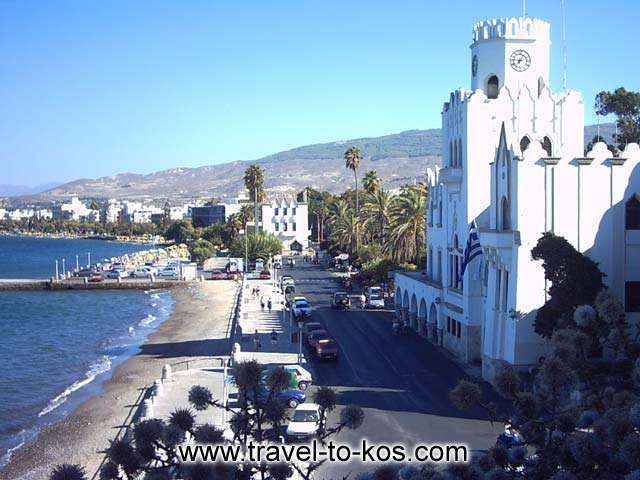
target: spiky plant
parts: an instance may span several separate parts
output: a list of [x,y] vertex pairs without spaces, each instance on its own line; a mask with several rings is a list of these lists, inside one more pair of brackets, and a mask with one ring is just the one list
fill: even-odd
[[49,477],[49,480],[86,480],[86,476],[85,469],[79,465],[73,464],[62,464],[56,466],[52,471]]
[[178,428],[184,432],[192,432],[195,422],[194,414],[191,410],[187,408],[177,409],[172,412],[169,419],[169,424],[174,426]]

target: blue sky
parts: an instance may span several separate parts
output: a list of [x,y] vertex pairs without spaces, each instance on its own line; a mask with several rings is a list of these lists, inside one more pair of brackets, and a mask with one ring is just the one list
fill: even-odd
[[[242,159],[252,159],[305,144],[439,127],[441,105],[452,89],[469,86],[469,45],[472,24],[480,19],[521,14],[520,0],[430,2],[426,0],[351,1],[273,0],[268,1],[214,0],[204,1],[0,0],[0,143],[1,183],[30,185],[126,172],[146,173],[172,167],[212,164]],[[624,85],[628,89],[640,90],[640,63],[635,49],[640,5],[628,0],[567,0],[568,87],[583,91],[587,107],[587,123],[596,123],[591,106],[596,92]],[[552,22],[552,88],[561,88],[561,27],[560,0],[528,0],[528,14]]]

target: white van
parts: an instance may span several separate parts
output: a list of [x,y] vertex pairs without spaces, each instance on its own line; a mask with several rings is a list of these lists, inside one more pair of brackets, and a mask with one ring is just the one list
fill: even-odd
[[384,298],[382,288],[378,286],[371,287],[367,287],[365,291],[365,296],[367,300],[367,308],[384,308],[385,306]]

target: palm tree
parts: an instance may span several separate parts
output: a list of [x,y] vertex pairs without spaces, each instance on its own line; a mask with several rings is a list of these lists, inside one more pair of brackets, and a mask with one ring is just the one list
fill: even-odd
[[392,211],[392,219],[390,235],[385,247],[385,252],[395,260],[400,263],[411,261],[418,263],[421,251],[421,247],[425,245],[426,235],[425,215],[426,205],[426,196],[420,193],[419,189],[407,188],[399,195]]
[[377,238],[380,245],[384,245],[387,240],[388,233],[395,201],[395,197],[391,195],[385,190],[381,188],[376,191],[367,195],[361,213],[362,224],[372,238]]
[[242,206],[240,210],[237,214],[243,226],[244,227],[248,222],[253,220],[254,218],[254,213],[252,210],[250,205],[247,204]]
[[244,182],[245,186],[249,192],[250,199],[254,202],[254,210],[255,230],[257,233],[259,224],[258,203],[264,201],[264,170],[255,163],[247,168],[244,174]]
[[356,198],[356,214],[360,213],[359,212],[358,188],[357,175],[357,171],[360,166],[361,162],[363,158],[361,151],[356,147],[352,146],[344,153],[345,167],[353,171],[354,173],[355,186]]
[[[350,169],[354,172],[356,203],[355,216],[359,215],[359,203],[358,192],[357,171],[361,163],[363,156],[360,150],[356,147],[352,145],[344,154],[345,164],[346,168]],[[358,248],[358,236],[356,230],[356,251]],[[357,230],[358,225],[356,221],[355,226]]]
[[349,203],[342,199],[338,199],[331,204],[328,221],[332,228],[331,235],[331,240],[341,248],[350,252],[354,252],[354,244],[357,249],[358,237],[358,219]]
[[365,175],[363,180],[363,184],[364,188],[367,193],[372,194],[376,192],[380,187],[381,178],[380,178],[375,170],[369,170]]

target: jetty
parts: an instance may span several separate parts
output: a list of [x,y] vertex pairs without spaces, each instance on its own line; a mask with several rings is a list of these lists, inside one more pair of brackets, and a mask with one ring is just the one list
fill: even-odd
[[99,282],[90,282],[85,278],[72,277],[58,280],[52,279],[0,279],[0,291],[48,290],[50,291],[67,290],[109,290],[136,289],[140,290],[161,289],[173,288],[186,285],[188,281],[173,279],[126,278],[124,279],[105,279]]

